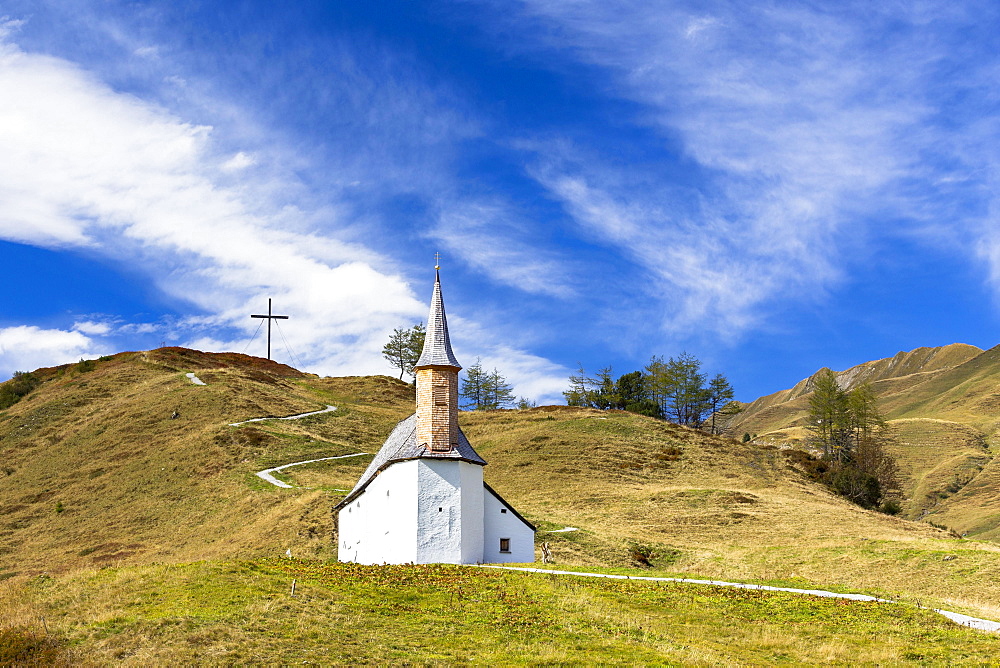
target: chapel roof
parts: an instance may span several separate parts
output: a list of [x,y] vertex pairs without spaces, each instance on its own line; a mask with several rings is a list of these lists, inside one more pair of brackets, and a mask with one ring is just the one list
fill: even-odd
[[444,305],[441,292],[439,272],[436,271],[435,282],[427,324],[424,346],[415,368],[427,366],[449,366],[458,369],[462,368],[455,357],[451,347]]
[[346,506],[351,501],[384,469],[396,462],[420,458],[462,460],[486,466],[486,461],[475,451],[462,431],[458,429],[458,445],[447,452],[433,451],[422,445],[418,445],[416,439],[416,413],[398,423],[352,490],[335,508]]

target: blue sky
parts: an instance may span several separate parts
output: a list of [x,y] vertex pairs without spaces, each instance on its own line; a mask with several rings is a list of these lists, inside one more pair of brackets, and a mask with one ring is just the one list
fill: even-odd
[[917,347],[962,342],[991,348],[1000,324],[1000,140],[1000,7],[996,3],[620,2],[573,0],[502,2],[157,2],[0,0],[0,259],[7,278],[0,318],[0,374],[164,344],[264,354],[261,337],[246,347],[270,296],[283,320],[274,358],[323,375],[393,373],[379,353],[392,328],[423,320],[432,288],[434,252],[441,252],[444,293],[458,359],[498,367],[529,399],[557,401],[578,361],[589,371],[610,364],[618,374],[641,368],[653,354],[695,353],[710,373],[725,372],[744,401],[788,386],[825,365],[838,369]]

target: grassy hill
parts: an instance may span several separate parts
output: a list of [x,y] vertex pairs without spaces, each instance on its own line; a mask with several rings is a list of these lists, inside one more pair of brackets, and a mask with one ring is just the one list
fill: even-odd
[[[994,539],[1000,537],[1000,500],[995,483],[1000,479],[1000,462],[995,458],[1000,417],[1000,346],[986,351],[960,343],[940,348],[922,348],[882,360],[866,363],[837,374],[839,383],[847,390],[865,381],[871,382],[883,409],[898,434],[899,445],[892,451],[901,467],[906,517],[924,517],[965,534]],[[763,397],[751,403],[727,427],[730,433],[752,433],[758,442],[806,448],[809,432],[805,427],[814,376],[797,383],[794,388]]]
[[[320,488],[288,494],[252,475],[257,470],[298,460],[369,450],[410,407],[412,392],[408,385],[387,377],[319,379],[264,360],[236,355],[213,355],[169,348],[143,353],[123,353],[87,366],[74,365],[35,372],[45,381],[33,393],[0,414],[0,444],[3,464],[0,476],[0,564],[28,573],[91,565],[218,558],[293,548],[296,553],[325,554],[329,547],[329,509],[336,492]],[[321,409],[328,403],[344,407],[321,420],[273,421],[230,428],[229,423],[262,416],[281,416]],[[354,470],[343,478],[331,477],[329,486],[353,484]],[[185,375],[193,371],[206,385],[194,385]]]
[[[0,414],[0,604],[10,617],[0,627],[21,629],[11,642],[35,634],[42,616],[54,637],[98,651],[101,664],[126,659],[137,663],[203,660],[243,662],[260,650],[259,634],[281,639],[328,638],[317,626],[327,616],[376,629],[385,627],[381,616],[400,614],[350,596],[301,564],[309,601],[278,596],[294,575],[277,555],[324,560],[336,557],[330,508],[356,480],[395,423],[413,411],[413,387],[389,377],[318,378],[259,358],[167,348],[34,372],[41,386]],[[462,428],[486,460],[485,479],[538,526],[560,566],[608,568],[871,592],[1000,619],[1000,546],[962,539],[929,525],[861,510],[803,477],[785,452],[767,444],[741,443],[623,412],[541,406],[530,410],[461,413]],[[596,585],[531,584],[512,575],[503,581],[530,599],[525,614],[555,618],[560,638],[573,638],[571,629],[589,629],[577,647],[632,648],[635,663],[657,656],[710,661],[726,656],[726,646],[705,636],[692,644],[698,652],[685,654],[665,640],[694,622],[642,607],[612,632],[599,629],[601,616],[623,604]],[[784,650],[780,627],[761,623],[761,635],[742,636],[747,661],[769,662],[786,650],[800,661],[822,660],[800,633]],[[292,462],[355,453],[366,455],[288,468],[280,476],[294,487],[282,490],[257,478],[255,471]],[[458,660],[485,638],[480,628],[441,655],[429,644],[420,661]],[[700,593],[678,608],[693,615],[699,599],[720,615],[734,603]],[[330,403],[338,410],[292,421],[272,420],[229,426],[245,419],[317,411]],[[956,459],[977,454],[974,427],[961,447],[944,440],[940,446]],[[405,612],[419,608],[428,593],[415,584],[402,592]],[[406,657],[380,639],[378,652],[353,658],[379,662]],[[333,571],[360,588],[373,586],[371,572]],[[514,649],[499,631],[492,636],[498,661]],[[992,470],[987,464],[954,497],[956,503]],[[570,647],[550,656],[553,661],[586,661]],[[129,653],[128,647],[157,647],[160,654]],[[777,643],[773,654],[756,652],[761,643]],[[467,573],[468,585],[469,592],[483,584]],[[500,593],[475,600],[479,610]],[[361,648],[368,635],[348,634]],[[829,656],[851,656],[846,644]],[[445,623],[424,619],[419,629]],[[189,372],[207,384],[192,384]]]

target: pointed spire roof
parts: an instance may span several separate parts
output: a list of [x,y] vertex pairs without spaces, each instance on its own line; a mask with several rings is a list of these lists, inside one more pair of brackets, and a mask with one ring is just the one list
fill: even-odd
[[414,368],[428,366],[449,366],[458,369],[462,368],[455,357],[451,347],[444,305],[441,292],[439,272],[436,266],[436,275],[432,299],[426,327],[426,335],[423,350]]

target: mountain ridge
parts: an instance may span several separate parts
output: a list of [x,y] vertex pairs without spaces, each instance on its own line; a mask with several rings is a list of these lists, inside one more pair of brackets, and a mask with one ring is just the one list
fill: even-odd
[[[992,491],[1000,480],[995,447],[1000,442],[1000,346],[982,350],[962,343],[936,348],[922,348],[862,364],[837,373],[838,385],[847,390],[869,381],[888,422],[897,435],[897,444],[889,449],[899,464],[904,497],[904,514],[911,518],[927,517],[969,535],[993,539],[1000,538],[1000,499]],[[787,390],[776,392],[744,405],[744,410],[725,426],[731,434],[749,433],[760,442],[784,447],[809,448],[808,403],[816,373]]]

